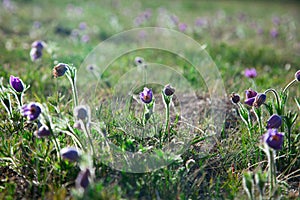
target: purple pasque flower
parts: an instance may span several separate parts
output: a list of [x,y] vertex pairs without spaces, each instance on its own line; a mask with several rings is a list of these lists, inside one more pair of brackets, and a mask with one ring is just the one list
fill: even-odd
[[10,86],[17,92],[23,92],[24,90],[24,85],[22,81],[19,77],[16,77],[12,75],[11,74],[10,79],[9,83],[10,81]]
[[36,40],[38,41],[34,41],[31,46],[33,47],[31,48],[36,48],[37,50],[42,51],[45,46],[45,42],[44,42],[40,40]]
[[60,153],[62,158],[66,160],[69,160],[70,162],[74,162],[78,160],[80,156],[80,152],[76,149],[78,148],[72,147],[66,147],[62,149],[61,149]]
[[32,121],[38,118],[41,113],[42,110],[41,109],[40,105],[37,103],[31,102],[31,103],[24,105],[21,109],[21,113],[23,116],[28,118],[28,120]]
[[41,125],[43,126],[39,127],[39,129],[34,132],[34,135],[39,138],[47,137],[51,135],[51,131],[49,129],[46,125]]
[[295,74],[295,79],[300,82],[300,70],[298,70]]
[[87,168],[84,170],[80,171],[75,181],[76,185],[77,188],[81,188],[86,189],[88,186],[90,182],[91,173],[89,169]]
[[268,119],[266,128],[269,129],[278,129],[282,124],[282,119],[279,115],[275,114],[274,114]]
[[280,18],[277,16],[276,16],[272,18],[272,21],[274,25],[280,25]]
[[266,94],[264,93],[260,93],[256,95],[258,96],[255,97],[255,101],[253,102],[253,106],[257,108],[261,106],[266,100]]
[[246,68],[244,72],[244,75],[248,78],[255,78],[257,75],[256,69],[254,68]]
[[278,129],[268,129],[266,133],[263,136],[263,142],[264,142],[271,148],[275,150],[279,150],[283,148],[282,147],[284,139],[284,134],[280,132],[278,132]]
[[255,97],[257,96],[257,92],[253,90],[251,88],[245,91],[246,97],[246,98],[244,103],[250,106],[253,106],[254,100],[255,102]]
[[68,68],[67,64],[61,63],[57,64],[55,67],[54,65],[53,71],[53,75],[55,78],[60,77],[64,75],[68,69]]
[[140,94],[140,98],[143,102],[147,104],[151,103],[151,102],[153,98],[153,94],[152,90],[147,88],[148,87],[144,87],[143,93],[142,91]]
[[37,48],[32,48],[30,52],[30,56],[32,61],[35,61],[42,57],[42,50],[40,50]]

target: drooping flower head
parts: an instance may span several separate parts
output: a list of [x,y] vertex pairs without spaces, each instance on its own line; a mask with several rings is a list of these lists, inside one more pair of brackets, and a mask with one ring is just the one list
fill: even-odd
[[295,79],[300,82],[300,70],[298,70],[295,74]]
[[79,188],[81,188],[86,189],[88,186],[90,182],[91,173],[89,169],[87,168],[84,170],[80,171],[76,179],[75,184],[76,182],[76,187]]
[[16,77],[12,75],[10,77],[10,86],[17,92],[23,92],[24,90],[24,85],[22,81],[19,77]]
[[89,107],[88,107],[84,105],[78,105],[80,106],[76,106],[74,109],[74,115],[78,121],[79,120],[85,121],[89,119],[90,111],[89,112]]
[[263,142],[264,142],[271,148],[275,150],[279,150],[283,148],[282,147],[284,139],[284,134],[277,131],[279,130],[276,129],[268,129],[268,130],[263,136]]
[[30,56],[32,61],[35,61],[42,57],[42,50],[40,50],[36,48],[32,48],[30,52]]
[[172,96],[175,92],[175,88],[171,87],[171,85],[169,84],[165,86],[163,91],[166,96]]
[[61,63],[57,64],[53,69],[53,75],[55,78],[60,77],[64,75],[68,69],[68,68],[67,64]]
[[256,69],[254,68],[247,68],[246,70],[245,68],[244,75],[248,78],[255,78],[257,75]]
[[27,104],[22,107],[21,110],[21,114],[26,117],[28,118],[28,120],[32,121],[38,118],[41,113],[41,108],[39,104],[37,103],[32,103],[34,102]]
[[51,135],[51,133],[48,127],[44,125],[42,125],[39,129],[34,132],[34,135],[39,138],[47,137]]
[[254,100],[255,102],[255,97],[257,96],[257,92],[253,90],[251,88],[245,91],[246,98],[245,101],[245,105],[246,104],[250,106],[253,106]]
[[62,149],[61,149],[60,153],[62,158],[66,160],[69,160],[70,162],[74,162],[78,160],[80,155],[80,152],[76,149],[78,148],[72,147],[66,147]]
[[153,97],[153,95],[152,90],[147,88],[148,87],[144,87],[143,93],[142,91],[140,94],[140,98],[144,103],[148,104],[152,101]]
[[281,126],[282,122],[282,118],[278,115],[277,114],[273,114],[268,120],[267,123],[267,127],[265,128],[270,129],[277,129]]
[[231,99],[232,103],[236,104],[240,102],[240,96],[238,94],[234,93],[231,94]]
[[255,101],[253,102],[253,106],[257,108],[261,106],[266,100],[266,94],[262,93],[261,93],[257,94],[257,96],[255,97]]

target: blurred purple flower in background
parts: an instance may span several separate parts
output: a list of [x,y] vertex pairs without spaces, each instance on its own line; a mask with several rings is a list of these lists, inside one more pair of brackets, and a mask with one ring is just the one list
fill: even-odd
[[279,24],[280,26],[280,18],[277,16],[273,17],[272,20],[273,24],[278,26]]
[[279,34],[277,29],[276,28],[272,28],[270,31],[270,36],[273,38],[277,38]]
[[78,27],[80,30],[84,30],[88,27],[87,26],[86,22],[81,22]]
[[81,41],[84,43],[87,43],[90,39],[89,35],[86,34],[81,37]]
[[87,168],[84,170],[80,171],[76,179],[75,184],[76,182],[76,187],[79,188],[81,188],[86,189],[88,186],[90,182],[89,178],[91,177],[91,173],[89,169]]
[[21,114],[26,117],[28,118],[28,120],[32,121],[38,118],[41,113],[41,108],[39,104],[37,103],[32,103],[34,102],[27,104],[22,107],[21,110]]
[[284,139],[284,134],[277,131],[279,130],[275,129],[268,129],[266,133],[263,136],[263,140],[267,145],[275,150],[279,150],[283,148],[282,147]]
[[30,52],[30,56],[32,61],[35,61],[42,57],[42,51],[37,49],[38,48],[32,48]]
[[17,92],[23,92],[24,90],[24,85],[22,81],[19,77],[16,77],[12,75],[10,77],[10,86]]
[[185,32],[187,28],[187,24],[183,23],[179,23],[178,27],[179,31],[184,32]]
[[248,78],[255,78],[257,75],[256,69],[254,68],[246,68],[244,72],[244,75]]
[[199,27],[206,26],[207,24],[207,19],[201,18],[197,18],[195,22],[195,25]]

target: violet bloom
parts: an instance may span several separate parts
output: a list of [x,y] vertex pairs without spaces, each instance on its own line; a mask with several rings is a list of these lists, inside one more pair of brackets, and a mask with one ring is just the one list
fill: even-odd
[[295,78],[299,83],[300,81],[300,70],[298,70],[295,74]]
[[53,75],[55,78],[60,77],[64,75],[68,69],[68,68],[67,64],[61,63],[57,64],[53,69]]
[[185,32],[187,28],[187,24],[183,23],[179,23],[178,27],[181,32]]
[[85,43],[89,42],[90,38],[89,35],[84,35],[81,37],[81,41],[84,43]]
[[85,22],[81,22],[79,25],[79,29],[81,30],[85,30],[87,28],[87,24]]
[[35,61],[42,57],[42,50],[40,50],[36,48],[32,48],[30,52],[30,56],[32,61]]
[[282,147],[284,139],[284,134],[277,131],[279,130],[275,129],[268,129],[266,133],[263,136],[263,141],[270,147],[275,150],[279,150],[283,148]]
[[26,117],[28,118],[28,120],[32,121],[38,118],[41,113],[41,108],[39,104],[37,103],[32,103],[34,102],[27,104],[22,107],[21,110],[21,114]]
[[19,77],[16,77],[12,75],[10,77],[10,86],[17,92],[23,92],[24,90],[24,85],[22,81]]
[[51,133],[48,127],[44,125],[42,125],[38,130],[34,132],[34,135],[39,138],[46,137],[50,136],[51,134]]
[[69,160],[70,162],[74,162],[78,160],[80,155],[80,152],[76,149],[78,148],[72,147],[66,147],[62,149],[61,149],[60,153],[62,158],[66,160]]
[[255,97],[257,96],[257,92],[251,89],[249,89],[245,91],[246,97],[245,101],[244,103],[250,106],[253,106],[254,100],[255,102]]
[[31,46],[33,47],[31,48],[36,48],[37,50],[42,51],[45,46],[45,43],[43,41],[39,40],[35,41],[34,41]]
[[148,87],[144,87],[143,93],[142,91],[140,94],[140,98],[144,103],[148,104],[152,101],[153,97],[153,95],[152,90],[147,88]]
[[195,22],[195,25],[201,27],[201,26],[205,26],[207,24],[207,20],[202,18],[197,18]]
[[270,31],[270,33],[271,37],[275,38],[278,37],[279,34],[276,28],[272,28]]
[[244,75],[248,78],[255,78],[257,75],[256,69],[254,68],[246,68],[244,72]]
[[76,182],[76,187],[79,188],[81,188],[86,189],[88,186],[90,182],[89,177],[90,179],[91,174],[90,170],[87,168],[84,170],[80,171],[76,179],[75,184]]
[[277,129],[281,126],[282,122],[282,118],[278,115],[277,114],[273,114],[268,120],[267,123],[267,127],[265,128],[270,129],[274,128]]
[[137,66],[139,66],[143,64],[144,64],[144,59],[141,57],[136,57],[134,61]]

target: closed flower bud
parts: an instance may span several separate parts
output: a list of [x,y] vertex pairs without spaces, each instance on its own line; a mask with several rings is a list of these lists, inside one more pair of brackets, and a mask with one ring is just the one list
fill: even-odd
[[24,85],[22,81],[19,77],[14,77],[12,74],[10,77],[10,86],[17,92],[23,92],[24,90]]
[[266,100],[266,94],[262,93],[258,94],[255,98],[255,100],[253,104],[254,107],[260,107]]
[[75,116],[77,120],[81,120],[84,121],[89,119],[89,109],[88,107],[83,105],[80,105],[74,108],[74,116]]
[[81,188],[86,189],[88,186],[90,182],[91,173],[89,169],[87,168],[84,170],[80,171],[76,179],[75,184],[76,182],[76,187],[79,188]]
[[240,101],[240,96],[238,94],[232,93],[231,96],[231,101],[235,104],[239,103]]
[[74,162],[78,160],[80,155],[80,152],[76,149],[78,148],[70,147],[66,147],[62,149],[61,149],[60,153],[63,159],[68,160],[72,162]]
[[57,64],[53,69],[53,75],[55,78],[60,77],[64,75],[68,69],[68,68],[67,64],[61,63]]
[[282,119],[279,115],[275,114],[273,115],[268,119],[267,123],[267,127],[265,128],[270,129],[274,128],[277,129],[281,126],[282,122]]
[[166,96],[172,96],[175,92],[175,88],[171,87],[168,83],[168,85],[166,85],[163,91]]
[[34,135],[39,138],[46,137],[50,136],[51,134],[51,133],[47,126],[43,125],[44,126],[41,126],[38,130],[34,132]]
[[298,70],[295,74],[295,79],[300,82],[300,70]]

